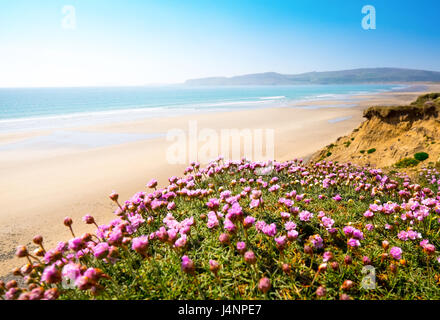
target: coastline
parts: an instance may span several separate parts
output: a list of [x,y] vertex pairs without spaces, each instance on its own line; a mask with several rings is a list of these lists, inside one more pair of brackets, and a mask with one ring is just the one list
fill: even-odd
[[[92,214],[100,225],[114,218],[114,206],[107,196],[113,190],[117,190],[122,200],[129,199],[136,191],[145,190],[145,183],[155,177],[162,186],[171,175],[181,176],[186,165],[170,165],[165,162],[165,151],[170,144],[163,136],[89,148],[78,146],[48,146],[44,149],[26,150],[0,150],[0,174],[3,178],[0,184],[0,198],[3,208],[0,218],[0,277],[9,274],[12,267],[20,265],[14,255],[15,247],[20,244],[29,244],[35,234],[42,234],[49,248],[59,241],[70,239],[70,234],[61,221],[66,215],[74,219],[73,227],[76,233],[93,232],[94,228],[81,222],[81,217],[88,213]],[[147,135],[175,128],[188,130],[188,121],[196,120],[200,128],[210,128],[217,130],[224,128],[275,129],[275,159],[281,161],[297,157],[306,159],[315,151],[352,131],[362,120],[362,112],[366,107],[374,105],[407,104],[424,91],[403,91],[360,95],[346,101],[325,100],[302,102],[302,106],[328,106],[319,109],[307,108],[294,104],[287,107],[194,114],[164,118],[149,118],[142,120],[68,128],[72,132],[107,133]],[[0,146],[10,142],[18,142],[32,138],[50,135],[53,130],[0,135]],[[426,92],[440,91],[440,84],[427,84]],[[341,106],[355,104],[353,107]]]

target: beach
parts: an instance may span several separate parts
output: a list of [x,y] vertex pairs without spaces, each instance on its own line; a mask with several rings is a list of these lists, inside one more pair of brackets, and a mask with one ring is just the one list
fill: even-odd
[[[186,166],[182,164],[169,164],[166,160],[166,153],[171,143],[166,140],[165,133],[172,129],[180,129],[186,132],[190,121],[196,121],[199,129],[208,128],[217,132],[223,129],[274,129],[274,154],[277,161],[299,158],[307,159],[316,151],[332,142],[339,137],[350,133],[362,120],[362,110],[373,105],[407,104],[425,92],[440,91],[440,85],[425,84],[423,93],[418,86],[410,87],[405,91],[360,95],[347,100],[324,100],[304,102],[281,108],[277,107],[210,113],[202,113],[143,119],[131,121],[16,133],[0,133],[0,199],[3,209],[0,213],[0,276],[7,276],[13,267],[21,265],[14,255],[16,246],[22,244],[31,246],[31,238],[40,233],[44,238],[46,249],[61,241],[71,239],[70,231],[63,225],[63,218],[69,215],[73,220],[73,230],[78,236],[87,231],[91,233],[96,229],[80,220],[86,214],[92,214],[99,225],[116,218],[113,212],[116,206],[107,196],[113,191],[118,192],[122,201],[131,197],[135,192],[146,190],[145,184],[154,177],[163,186],[171,175],[182,176]],[[100,143],[80,144],[74,142],[89,137],[99,137]],[[61,143],[66,136],[73,142],[67,146]],[[14,142],[17,148],[5,148]],[[118,141],[119,135],[125,135],[126,139]]]

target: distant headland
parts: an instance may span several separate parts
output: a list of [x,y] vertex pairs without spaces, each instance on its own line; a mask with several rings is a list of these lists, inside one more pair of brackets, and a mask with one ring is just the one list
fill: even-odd
[[349,70],[318,72],[312,72],[290,75],[271,72],[251,74],[229,77],[212,77],[186,80],[184,84],[196,86],[224,86],[247,85],[290,85],[313,84],[340,84],[398,82],[440,82],[440,72],[434,71],[394,68],[362,68]]

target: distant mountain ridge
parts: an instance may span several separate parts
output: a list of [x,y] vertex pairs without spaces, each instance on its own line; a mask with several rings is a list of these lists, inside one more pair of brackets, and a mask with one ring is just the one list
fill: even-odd
[[306,84],[343,84],[385,82],[440,82],[440,72],[434,71],[394,68],[362,68],[349,70],[318,72],[311,72],[291,75],[272,72],[260,73],[243,75],[231,77],[212,77],[187,80],[184,84],[197,86],[212,85],[219,86],[228,85],[283,85]]

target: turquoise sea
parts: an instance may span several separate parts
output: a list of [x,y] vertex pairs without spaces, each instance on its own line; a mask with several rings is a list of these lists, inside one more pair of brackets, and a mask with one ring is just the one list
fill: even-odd
[[224,87],[192,87],[179,85],[158,87],[100,87],[78,88],[0,88],[0,132],[55,128],[119,121],[132,120],[149,117],[164,117],[192,113],[219,111],[267,107],[278,107],[289,106],[292,102],[316,100],[348,99],[354,95],[388,91],[400,89],[405,86],[393,84],[364,84],[360,85],[308,85],[286,86],[246,86]]

